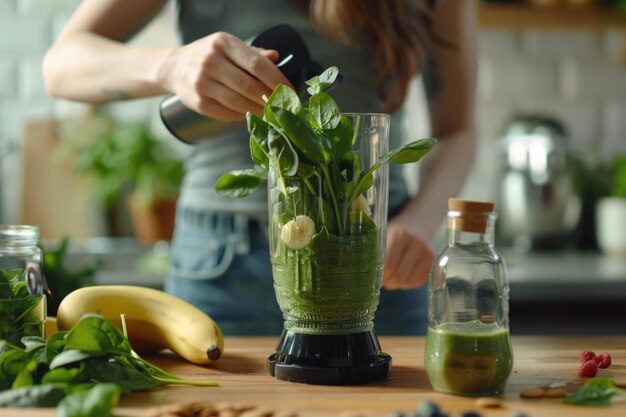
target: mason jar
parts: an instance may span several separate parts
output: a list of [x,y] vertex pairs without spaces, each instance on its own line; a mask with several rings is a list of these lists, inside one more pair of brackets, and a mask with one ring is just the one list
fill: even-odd
[[45,322],[47,313],[42,271],[43,255],[39,245],[39,230],[37,226],[21,225],[0,225],[0,339],[17,346],[22,346],[21,339],[26,336],[36,336],[45,337]]

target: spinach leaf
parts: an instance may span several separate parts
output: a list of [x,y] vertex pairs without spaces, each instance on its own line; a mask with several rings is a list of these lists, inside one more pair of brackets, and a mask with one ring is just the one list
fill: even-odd
[[327,69],[318,76],[316,76],[305,82],[306,84],[310,86],[306,91],[312,96],[321,92],[329,88],[336,80],[339,74],[339,70],[336,66],[332,66]]
[[329,138],[331,142],[332,153],[336,160],[342,160],[346,153],[350,152],[353,145],[353,138],[354,136],[352,123],[350,119],[344,115],[341,115],[339,122],[333,129],[324,130],[324,132]]
[[45,357],[46,363],[50,365],[53,360],[58,354],[64,350],[66,345],[66,341],[67,331],[61,331],[52,335],[47,341],[45,348]]
[[341,120],[341,113],[337,105],[330,95],[319,93],[312,96],[309,102],[310,121],[311,121],[313,125],[322,130],[331,130],[336,128],[339,124]]
[[276,118],[278,126],[284,130],[289,139],[299,151],[303,153],[309,160],[319,164],[327,164],[330,160],[330,153],[329,146],[325,141],[326,137],[317,136],[308,124],[302,119],[290,112],[279,108],[271,108]]
[[220,194],[229,197],[244,197],[250,194],[262,185],[267,176],[266,172],[256,168],[250,169],[232,171],[222,176],[216,184],[215,189]]
[[284,138],[282,134],[273,129],[268,132],[268,138],[267,140],[270,152],[281,176],[293,176],[297,171],[299,160],[298,155],[289,141]]
[[76,349],[67,349],[69,350],[64,350],[55,356],[49,364],[49,368],[53,370],[64,366],[75,364],[95,356],[103,356],[107,354],[103,352],[91,352],[83,351]]
[[106,383],[104,384],[99,384],[88,390],[71,393],[60,402],[56,417],[89,417],[93,416],[104,417],[112,417],[112,410],[117,406],[122,389],[115,384]]
[[373,173],[379,168],[390,161],[400,164],[406,164],[416,162],[420,160],[425,155],[436,145],[436,139],[430,138],[425,138],[410,143],[398,149],[392,151],[383,156],[362,176],[354,190],[349,202],[350,203],[373,185]]
[[100,316],[94,315],[86,315],[68,332],[66,339],[66,349],[76,349],[85,352],[91,352],[115,354],[130,354],[131,348],[127,338],[122,333],[112,322],[105,320]]
[[6,351],[0,356],[0,390],[7,389],[11,387],[15,379],[22,369],[27,365],[28,359],[27,353],[20,349],[15,349]]
[[264,121],[251,113],[247,113],[247,126],[250,133],[250,145],[251,157],[255,164],[262,167],[267,171],[269,168],[269,152],[268,139],[269,125]]
[[304,116],[304,112],[299,98],[295,92],[284,84],[279,84],[275,89],[268,99],[264,111],[265,119],[270,123],[276,125],[278,124],[274,112],[275,108],[279,108],[289,112],[300,117]]
[[43,375],[41,382],[42,384],[51,383],[69,383],[80,382],[84,377],[84,361],[79,367],[73,368],[65,368],[61,367],[49,370],[48,372]]
[[626,395],[626,390],[618,388],[613,380],[605,377],[596,377],[591,380],[581,387],[581,388],[565,397],[563,401],[568,404],[582,405],[587,406],[608,406],[612,397],[616,395]]
[[43,347],[45,347],[46,341],[47,340],[39,336],[26,336],[21,339],[21,342],[27,352],[36,349]]
[[54,407],[61,401],[66,394],[67,385],[63,384],[44,384],[18,388],[0,392],[0,407],[16,407],[20,408],[37,407]]
[[118,384],[125,392],[142,391],[150,390],[165,383],[156,380],[144,369],[139,368],[129,361],[124,358],[115,358],[115,360],[104,361],[100,360],[90,360],[85,362],[85,373],[89,379],[103,383],[108,382]]

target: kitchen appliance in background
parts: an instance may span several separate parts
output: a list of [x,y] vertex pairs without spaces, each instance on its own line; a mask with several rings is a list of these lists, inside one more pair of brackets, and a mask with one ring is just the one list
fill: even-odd
[[523,250],[563,249],[570,244],[577,227],[581,211],[581,199],[575,190],[571,163],[569,138],[563,125],[555,119],[539,115],[519,115],[513,117],[508,124],[503,135],[499,140],[499,150],[501,157],[500,175],[497,200],[501,219],[498,237],[501,244]]

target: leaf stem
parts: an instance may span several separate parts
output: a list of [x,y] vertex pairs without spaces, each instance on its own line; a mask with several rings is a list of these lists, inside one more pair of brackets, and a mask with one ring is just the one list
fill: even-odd
[[327,186],[330,194],[334,209],[337,223],[340,235],[343,235],[343,223],[341,220],[340,214],[336,197],[330,178],[327,166],[321,164],[321,169],[322,169]]

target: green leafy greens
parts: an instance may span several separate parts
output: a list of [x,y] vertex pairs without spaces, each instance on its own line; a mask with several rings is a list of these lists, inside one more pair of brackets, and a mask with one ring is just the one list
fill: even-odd
[[605,377],[595,377],[576,391],[568,395],[564,400],[565,403],[570,404],[589,406],[609,406],[612,397],[616,395],[626,395],[626,390],[618,388],[613,380]]
[[[314,219],[317,231],[336,232],[338,236],[349,236],[354,229],[350,227],[351,205],[374,184],[374,172],[388,162],[403,164],[416,162],[432,149],[437,140],[430,138],[422,139],[408,144],[383,156],[370,168],[364,168],[361,156],[351,148],[355,145],[359,122],[358,115],[354,127],[351,119],[342,114],[334,99],[324,91],[334,84],[339,74],[337,67],[330,67],[321,74],[307,81],[310,97],[307,107],[303,105],[295,91],[284,85],[279,85],[267,99],[262,119],[249,113],[247,117],[247,125],[250,136],[250,156],[255,165],[253,169],[233,171],[225,174],[217,182],[215,188],[218,193],[231,197],[245,197],[261,186],[268,177],[268,173],[273,166],[279,178],[279,191],[286,202],[296,195],[294,201],[310,201],[316,210],[309,210],[308,215]],[[313,184],[322,184],[321,189]],[[289,218],[285,212],[285,221]]]
[[22,337],[29,336],[39,336],[43,334],[43,330],[45,315],[45,303],[43,297],[29,293],[23,269],[0,269],[0,339],[5,339],[8,343],[19,345]]
[[76,289],[95,284],[95,276],[102,263],[98,261],[91,261],[83,266],[76,268],[68,268],[66,260],[70,241],[67,237],[61,241],[57,247],[45,250],[43,262],[44,274],[46,278],[46,283],[49,291],[47,295],[47,314],[50,316],[56,316],[60,300]]
[[121,393],[149,390],[165,384],[205,386],[217,386],[217,382],[187,380],[173,375],[139,357],[132,349],[126,336],[110,321],[99,315],[85,315],[71,330],[56,333],[47,340],[40,337],[26,337],[22,339],[23,349],[4,340],[0,341],[0,406],[23,407],[47,407],[59,405],[59,416],[109,416]]

